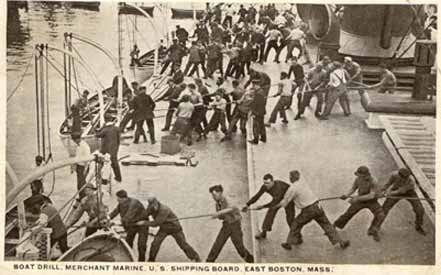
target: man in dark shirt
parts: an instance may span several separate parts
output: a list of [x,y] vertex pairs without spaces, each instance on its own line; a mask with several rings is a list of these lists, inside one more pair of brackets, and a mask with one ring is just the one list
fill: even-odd
[[240,256],[248,263],[254,263],[254,256],[245,248],[243,241],[243,233],[241,227],[241,215],[238,208],[229,204],[223,193],[223,187],[220,185],[216,185],[209,188],[209,190],[216,204],[216,211],[218,212],[211,217],[223,220],[222,227],[207,257],[206,262],[214,262],[217,258],[227,240],[230,239]]
[[238,23],[243,22],[245,22],[248,12],[247,9],[246,10],[242,4],[241,3],[240,8],[238,12],[239,16]]
[[267,141],[266,131],[264,123],[264,117],[266,113],[265,106],[266,102],[266,98],[263,94],[263,90],[260,85],[261,80],[255,79],[251,81],[253,86],[252,88],[254,91],[254,98],[250,106],[253,122],[252,129],[253,127],[253,140],[249,140],[248,142],[254,144],[258,144],[260,137],[260,141],[265,142]]
[[262,89],[265,105],[266,107],[267,100],[271,86],[271,79],[267,73],[254,70],[255,69],[250,69],[249,74],[249,79],[244,86],[246,88],[248,87],[250,83],[254,80],[260,80],[260,88]]
[[370,210],[374,216],[374,218],[368,230],[368,235],[372,236],[375,241],[380,241],[380,238],[378,234],[379,229],[385,217],[383,210],[377,200],[378,191],[378,185],[376,180],[370,173],[369,168],[365,166],[361,166],[355,171],[356,178],[351,188],[348,193],[341,196],[341,200],[345,200],[358,190],[358,196],[352,197],[350,200],[350,207],[334,222],[334,226],[340,229],[343,229],[353,216],[354,216],[361,210],[366,208]]
[[399,197],[406,198],[416,198],[414,199],[407,199],[411,205],[416,217],[415,222],[415,228],[418,233],[425,235],[426,233],[422,227],[424,214],[424,209],[415,191],[415,182],[410,172],[407,168],[401,168],[398,172],[394,172],[390,177],[383,189],[385,192],[385,196],[392,196],[395,198],[387,198],[384,202],[382,206],[385,216],[387,216],[389,212],[397,202],[402,199]]
[[160,74],[162,74],[166,71],[167,67],[171,64],[172,68],[169,75],[173,75],[176,69],[180,67],[181,65],[182,58],[186,53],[186,49],[183,45],[178,43],[178,39],[173,39],[173,44],[166,50],[166,54],[168,54],[168,56],[164,62]]
[[[291,64],[289,68],[288,74],[288,78],[291,78],[291,74],[295,75],[294,76],[294,81],[296,85],[297,86],[292,88],[294,89],[298,88],[297,97],[298,101],[297,104],[298,110],[301,110],[302,98],[303,93],[299,92],[304,88],[305,82],[304,80],[305,76],[303,66],[298,63],[297,57],[293,56],[291,59]],[[295,119],[299,119],[301,115],[302,114],[298,112],[295,118]],[[291,108],[292,103],[292,99],[291,101],[287,108]]]
[[145,121],[147,125],[150,136],[151,143],[154,144],[156,143],[155,139],[154,122],[154,115],[153,111],[154,111],[156,105],[150,95],[146,94],[146,88],[141,86],[139,94],[135,96],[134,103],[134,111],[133,118],[136,124],[136,128],[134,140],[134,144],[138,144],[140,135],[142,135],[144,139],[144,142],[147,142],[145,133],[143,127]]
[[176,85],[171,79],[167,81],[169,87],[165,95],[159,100],[168,100],[169,102],[168,110],[166,115],[164,129],[163,127],[162,131],[169,131],[173,117],[173,115],[179,103],[178,100],[180,93],[182,90],[179,85]]
[[[187,242],[182,228],[177,217],[169,207],[161,203],[154,197],[150,197],[148,200],[148,207],[143,216],[141,221],[137,222],[137,225],[153,227],[159,227],[159,231],[156,234],[151,246],[149,254],[149,262],[154,262],[159,251],[161,245],[165,238],[170,235],[173,237],[178,245],[184,252],[189,259],[196,262],[200,262],[200,258],[198,254]],[[147,220],[151,216],[154,220],[152,221]]]
[[109,120],[103,128],[96,133],[96,137],[101,138],[101,146],[100,151],[103,155],[107,153],[110,155],[111,165],[114,175],[116,181],[121,183],[122,179],[121,172],[118,160],[118,154],[120,143],[120,131],[119,127],[116,127],[112,121],[110,121],[111,117],[106,116],[106,120]]
[[213,73],[218,69],[219,69],[222,76],[223,76],[222,57],[223,59],[222,52],[222,48],[218,42],[212,41],[207,48],[207,76],[211,78],[213,77]]
[[136,199],[128,197],[126,190],[121,190],[116,193],[118,204],[114,210],[109,214],[111,220],[119,214],[121,219],[122,226],[123,226],[127,234],[126,238],[126,242],[132,247],[135,236],[138,234],[138,261],[145,261],[145,256],[149,229],[148,226],[142,225],[136,225],[136,222],[140,221],[143,217],[145,211],[144,207],[140,201]]
[[[262,231],[254,237],[259,240],[266,238],[267,232],[271,231],[275,216],[280,208],[272,207],[280,203],[290,185],[282,181],[278,180],[274,180],[272,174],[266,174],[263,178],[264,183],[256,194],[247,202],[245,207],[243,207],[242,211],[247,211],[250,206],[259,200],[264,193],[268,193],[273,198],[270,202],[255,208],[257,210],[268,208],[268,210],[265,216],[262,227]],[[286,220],[289,228],[290,227],[295,217],[295,210],[294,203],[291,201],[285,208]]]
[[180,25],[177,25],[176,28],[175,34],[180,44],[184,45],[185,47],[186,42],[188,39],[189,34],[188,33],[184,28],[180,27]]

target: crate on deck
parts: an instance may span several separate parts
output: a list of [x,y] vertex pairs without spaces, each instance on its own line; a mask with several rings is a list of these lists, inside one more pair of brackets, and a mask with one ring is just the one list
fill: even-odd
[[180,139],[178,136],[170,135],[166,135],[168,136],[163,136],[161,139],[161,153],[166,154],[173,155],[179,153],[181,150],[180,143]]

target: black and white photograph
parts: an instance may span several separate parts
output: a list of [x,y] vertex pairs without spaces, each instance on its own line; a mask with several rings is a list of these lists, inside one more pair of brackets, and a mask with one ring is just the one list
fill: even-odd
[[[2,34],[5,41],[4,144],[4,210],[3,261],[23,263],[37,262],[183,263],[203,267],[230,264],[248,266],[250,271],[259,271],[257,264],[281,264],[272,271],[329,272],[336,265],[383,265],[436,266],[436,185],[437,25],[437,2],[364,3],[259,1],[254,2],[128,1],[9,1],[5,3],[6,24]],[[283,269],[284,264],[331,265],[327,268]]]

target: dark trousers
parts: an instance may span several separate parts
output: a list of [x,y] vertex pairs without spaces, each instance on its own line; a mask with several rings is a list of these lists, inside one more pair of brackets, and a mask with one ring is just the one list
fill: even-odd
[[160,229],[157,233],[151,245],[150,251],[149,254],[149,262],[153,262],[155,261],[161,245],[165,238],[170,235],[174,238],[179,247],[183,250],[187,257],[191,260],[199,260],[199,256],[197,252],[189,245],[185,238],[185,236],[182,230],[178,232],[169,233],[164,231]]
[[[287,46],[287,42],[285,40],[281,40],[280,46],[278,47],[275,59],[276,59],[277,62],[279,62],[280,53],[281,53],[283,49]],[[287,61],[287,58],[286,59]]]
[[190,118],[192,130],[195,130],[200,136],[203,132],[203,130],[201,124],[205,116],[204,115],[205,111],[203,106],[196,106],[193,113],[192,112],[191,120]]
[[230,59],[227,65],[227,67],[225,71],[225,77],[232,77],[233,75],[237,70],[238,63],[237,59]]
[[122,179],[121,172],[117,155],[111,155],[110,159],[111,161],[111,165],[114,175],[116,181],[121,181]]
[[64,253],[69,249],[67,241],[67,233],[66,233],[61,236],[57,238],[55,238],[51,237],[50,241],[51,247],[58,243],[60,251],[63,253]]
[[[188,76],[192,77],[196,71],[196,73],[198,78],[200,78],[199,69],[199,67],[200,65],[204,74],[204,76],[205,78],[207,74],[205,66],[203,62],[188,62],[184,71],[184,75],[187,75],[188,73]],[[190,69],[191,67],[191,71]]]
[[144,226],[131,226],[133,227],[125,228],[126,234],[127,232],[126,238],[126,242],[127,242],[129,246],[133,248],[133,242],[136,235],[138,234],[138,239],[137,243],[138,249],[138,261],[142,262],[145,261],[145,257],[147,246],[147,242],[148,238],[149,228]]
[[177,106],[174,102],[169,104],[168,110],[166,114],[164,129],[167,130],[171,129],[170,128],[173,117],[173,115],[177,107]]
[[146,143],[147,140],[144,129],[143,130],[144,121],[146,122],[148,129],[151,141],[152,142],[156,141],[155,140],[155,138],[154,123],[153,118],[149,119],[141,120],[136,121],[136,129],[135,133],[134,142],[137,143],[139,142],[139,138],[141,135]]
[[[412,200],[408,199],[407,201],[410,203],[415,214],[415,225],[418,226],[422,226],[423,222],[424,213],[425,213],[423,205],[422,205],[420,200]],[[387,216],[389,212],[397,202],[401,200],[401,198],[387,198],[384,202],[382,207],[384,212],[384,215]],[[398,197],[400,197],[398,196],[416,198],[418,197],[415,191],[411,190],[401,195],[393,195]]]
[[208,77],[212,77],[212,76],[215,71],[219,69],[220,71],[221,76],[223,77],[224,73],[223,72],[223,61],[221,56],[220,58],[212,59],[208,59],[207,62],[207,73]]
[[226,132],[227,129],[226,124],[226,115],[224,111],[219,110],[215,110],[207,126],[204,131],[204,134],[208,134],[209,131],[213,129],[217,129],[219,125],[221,126],[221,130],[222,132]]
[[315,203],[302,209],[299,215],[296,217],[291,225],[289,233],[287,239],[287,243],[291,244],[295,244],[299,243],[302,239],[301,231],[304,226],[313,220],[316,221],[323,230],[332,244],[336,244],[342,241],[339,236],[337,231],[329,221],[325,213],[321,207],[318,203]]
[[321,91],[312,91],[310,92],[306,92],[303,94],[303,98],[300,105],[298,110],[298,114],[302,115],[307,107],[310,105],[310,102],[313,96],[316,96],[317,100],[315,111],[315,115],[317,116],[322,112],[323,100],[324,102],[323,96],[323,92]]
[[272,112],[269,121],[271,123],[275,123],[277,119],[277,114],[280,114],[280,117],[284,120],[286,120],[286,115],[285,110],[289,105],[291,97],[289,96],[281,96],[279,99]]
[[[80,190],[86,183],[86,176],[85,172],[86,172],[85,166],[77,164],[76,166],[77,184],[77,190]],[[84,197],[84,190],[82,190],[79,194],[80,199]]]
[[266,62],[270,51],[272,50],[270,49],[274,49],[276,53],[276,57],[275,57],[274,61],[277,61],[277,59],[278,45],[276,40],[269,40],[267,44],[264,56],[264,61]]
[[265,60],[265,53],[264,55],[265,49],[265,42],[261,43],[256,44],[258,45],[258,50],[259,56],[257,60],[257,62],[261,63],[262,62]]
[[252,129],[253,129],[254,142],[258,142],[260,137],[260,140],[265,142],[267,137],[266,136],[266,131],[264,123],[264,115],[260,115],[262,116],[255,116],[253,119]]
[[338,99],[341,106],[344,112],[344,114],[348,115],[351,113],[350,110],[350,106],[349,99],[347,93],[346,87],[343,86],[343,85],[339,85],[341,86],[335,88],[331,87],[327,94],[326,99],[325,110],[324,108],[323,116],[329,116],[331,113],[334,105],[337,100]]
[[229,224],[224,222],[220,231],[217,236],[215,241],[208,255],[206,262],[214,262],[217,258],[226,242],[230,238],[234,246],[241,257],[247,262],[253,262],[253,257],[250,253],[245,247],[243,241],[243,234],[240,221]]
[[297,48],[299,51],[298,58],[303,54],[303,50],[301,44],[299,40],[291,40],[287,42],[287,53],[286,60],[287,60],[293,57],[292,52],[295,49],[293,48]]
[[123,118],[121,121],[120,126],[119,125],[120,132],[124,132],[126,128],[127,124],[129,124],[130,121],[132,121],[132,123],[129,127],[129,128],[133,127],[133,112],[129,111]]
[[171,135],[176,135],[178,132],[181,136],[181,141],[187,138],[187,142],[190,143],[192,142],[192,133],[191,122],[189,118],[186,118],[178,117],[175,122],[171,132]]
[[[277,213],[280,208],[269,208],[266,213],[263,223],[262,227],[262,231],[272,231],[272,226],[274,222],[275,217]],[[294,204],[295,203],[291,202],[285,207],[285,210],[286,220],[289,227],[290,227],[294,220],[295,216],[295,209]]]
[[242,133],[246,133],[246,128],[247,114],[242,112],[238,110],[236,110],[233,114],[233,115],[229,124],[226,134],[227,137],[231,137],[231,135],[234,130],[236,126],[237,122],[240,122],[240,128]]
[[181,63],[177,61],[169,59],[165,60],[161,70],[160,74],[162,74],[166,71],[167,67],[171,64],[171,70],[170,75],[174,75],[173,74],[181,65]]
[[369,201],[363,202],[358,202],[351,204],[344,214],[343,214],[333,223],[336,227],[341,229],[345,227],[345,226],[360,210],[365,209],[369,209],[374,216],[374,217],[368,230],[369,233],[377,233],[385,217],[383,210],[377,200],[373,200]]

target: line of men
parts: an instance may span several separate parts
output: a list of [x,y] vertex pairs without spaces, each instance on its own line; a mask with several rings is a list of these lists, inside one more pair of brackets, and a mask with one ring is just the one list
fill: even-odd
[[[285,211],[286,220],[290,230],[286,242],[281,244],[284,249],[291,250],[293,245],[299,245],[303,243],[302,233],[302,227],[314,219],[323,230],[325,234],[333,245],[338,245],[342,248],[346,248],[350,244],[348,240],[343,240],[336,229],[343,229],[350,220],[360,211],[367,208],[374,216],[366,235],[372,236],[375,241],[380,241],[379,231],[386,217],[395,204],[402,199],[407,200],[411,205],[415,214],[415,230],[422,235],[426,234],[423,228],[424,209],[415,191],[416,184],[408,168],[402,168],[392,174],[384,185],[380,186],[374,176],[372,176],[368,167],[360,166],[354,173],[356,177],[349,191],[341,196],[341,200],[347,200],[350,205],[348,209],[331,224],[323,209],[319,204],[320,200],[311,190],[306,179],[300,176],[300,172],[296,170],[289,172],[290,185],[280,180],[275,180],[271,174],[264,175],[262,187],[255,193],[241,210],[246,211],[266,193],[273,197],[270,202],[253,208],[256,210],[267,209],[261,230],[255,237],[258,240],[265,239],[272,228],[277,211],[283,207]],[[377,199],[382,197],[386,198],[381,206]],[[295,208],[300,209],[300,213],[295,217]]]
[[[308,187],[308,181],[296,169],[289,173],[290,184],[274,179],[271,174],[264,175],[262,186],[256,194],[252,196],[242,209],[244,213],[266,193],[273,197],[270,202],[253,208],[256,210],[267,209],[261,231],[255,237],[258,241],[267,238],[267,233],[271,232],[275,217],[280,208],[284,208],[289,231],[286,241],[280,245],[285,249],[291,250],[293,245],[299,245],[303,243],[302,230],[304,226],[314,220],[321,227],[332,244],[344,249],[350,246],[350,241],[342,238],[337,230],[343,228],[360,210],[369,209],[374,217],[367,231],[367,235],[372,236],[375,241],[380,241],[379,231],[386,217],[395,204],[403,199],[410,203],[415,214],[415,230],[422,235],[426,234],[423,228],[424,209],[415,191],[415,182],[409,170],[404,167],[392,173],[385,185],[380,186],[367,166],[360,166],[354,173],[356,177],[349,191],[341,196],[341,200],[347,200],[350,205],[344,213],[331,223],[320,203],[321,199]],[[125,190],[121,190],[116,193],[118,204],[109,215],[107,206],[99,199],[96,187],[89,183],[84,186],[85,195],[74,206],[73,210],[64,222],[50,199],[42,194],[42,190],[33,188],[33,195],[25,201],[25,208],[34,233],[44,227],[52,228],[51,239],[52,246],[58,243],[62,253],[68,250],[67,230],[76,224],[85,212],[89,218],[79,226],[86,226],[85,237],[89,236],[101,228],[106,228],[112,225],[111,220],[120,215],[121,224],[126,232],[126,241],[132,248],[137,235],[138,261],[145,261],[149,227],[159,227],[150,248],[148,261],[155,261],[162,243],[166,237],[172,236],[190,261],[201,262],[200,256],[186,240],[184,232],[177,216],[169,207],[154,197],[147,198],[147,208],[138,200],[129,196]],[[227,240],[231,240],[240,256],[247,262],[254,262],[254,257],[244,245],[240,211],[238,207],[230,204],[221,185],[216,185],[209,188],[209,192],[214,200],[216,212],[211,217],[223,220],[222,226],[206,258],[206,262],[215,262]],[[377,200],[382,197],[386,198],[381,206]],[[296,217],[296,208],[301,211]]]
[[[62,254],[68,250],[68,229],[73,227],[86,212],[88,220],[81,223],[78,227],[85,227],[85,237],[90,236],[100,229],[112,226],[111,220],[119,215],[122,226],[126,233],[126,241],[133,248],[135,236],[137,236],[138,261],[146,261],[147,242],[149,234],[149,228],[154,227],[159,228],[150,247],[148,262],[155,262],[162,243],[166,237],[172,236],[191,262],[201,262],[200,256],[187,241],[182,227],[176,214],[167,206],[154,197],[148,197],[147,202],[147,208],[137,199],[128,196],[126,190],[119,190],[116,194],[118,205],[109,213],[108,208],[99,198],[96,187],[88,182],[83,188],[84,196],[77,202],[64,222],[51,200],[40,191],[36,190],[31,197],[26,200],[25,205],[28,219],[31,223],[32,232],[37,232],[44,227],[52,228],[51,239],[51,246],[58,244]],[[214,219],[219,219],[223,221],[222,226],[206,258],[206,262],[215,262],[227,240],[231,240],[239,254],[245,261],[250,263],[254,262],[254,257],[244,245],[241,224],[241,214],[239,208],[229,203],[228,199],[223,194],[223,188],[220,184],[208,188],[215,202],[215,213],[210,216]]]

